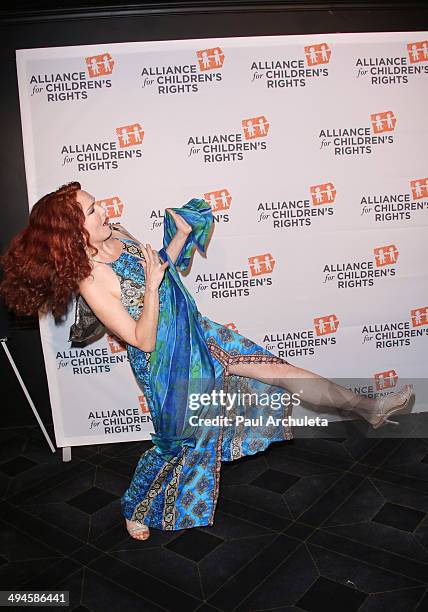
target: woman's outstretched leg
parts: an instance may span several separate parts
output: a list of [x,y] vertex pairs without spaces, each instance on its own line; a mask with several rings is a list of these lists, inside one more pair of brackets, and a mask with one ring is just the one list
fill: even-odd
[[384,420],[384,416],[391,412],[393,408],[406,404],[413,391],[412,385],[405,385],[402,391],[385,396],[382,400],[369,398],[363,395],[359,395],[340,385],[311,371],[303,369],[288,363],[242,363],[237,362],[228,366],[229,373],[256,379],[266,383],[287,389],[291,393],[298,393],[302,400],[318,406],[338,408],[356,413],[375,427],[379,426]]

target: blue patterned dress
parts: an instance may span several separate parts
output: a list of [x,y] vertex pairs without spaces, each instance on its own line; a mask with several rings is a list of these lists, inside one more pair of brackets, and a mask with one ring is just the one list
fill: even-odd
[[[183,207],[173,209],[191,225],[192,231],[174,265],[165,251],[175,232],[175,224],[169,215],[165,215],[164,246],[159,252],[160,259],[170,262],[159,289],[159,315],[156,345],[154,352],[147,353],[131,345],[126,347],[133,372],[145,396],[151,415],[154,431],[151,435],[154,445],[140,456],[131,482],[121,499],[124,516],[162,530],[177,530],[191,527],[212,525],[218,496],[221,463],[264,450],[271,442],[292,439],[292,433],[283,419],[290,414],[290,407],[278,403],[260,406],[254,397],[277,398],[287,390],[252,379],[229,374],[229,366],[236,363],[288,363],[233,330],[200,314],[192,297],[182,282],[177,269],[187,269],[194,245],[203,253],[213,221],[211,209],[204,200],[192,199]],[[118,259],[108,264],[118,276],[121,289],[121,302],[136,321],[140,316],[144,305],[145,275],[140,259],[143,255],[136,240],[120,238],[123,249]],[[251,393],[253,399],[239,403],[220,401],[220,391],[240,397]],[[207,393],[213,400],[200,407],[188,400],[196,393]],[[192,416],[212,420],[196,424]],[[266,424],[270,415],[278,421]],[[238,420],[238,415],[251,421]]]

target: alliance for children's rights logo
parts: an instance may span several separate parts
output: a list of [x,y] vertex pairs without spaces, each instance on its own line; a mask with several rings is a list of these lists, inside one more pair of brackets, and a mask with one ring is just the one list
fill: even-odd
[[320,43],[305,46],[302,53],[303,57],[280,59],[279,58],[267,61],[255,60],[251,62],[251,82],[258,82],[263,84],[267,88],[282,88],[303,87],[307,85],[307,80],[317,78],[329,76],[327,64],[330,62],[331,54],[331,49],[327,43]]
[[194,93],[199,91],[201,85],[209,83],[216,83],[222,81],[222,74],[221,70],[224,63],[224,54],[220,46],[196,51],[196,59],[195,63],[187,63],[183,64],[144,66],[141,72],[142,82],[142,88],[149,88],[156,89],[156,92],[161,95],[168,94],[179,94]]
[[418,338],[428,336],[428,306],[411,309],[409,320],[401,321],[391,321],[365,325],[361,328],[362,340],[362,344],[369,343],[374,344],[376,349],[380,349],[396,347],[409,346]]
[[45,95],[48,102],[54,102],[84,100],[88,98],[89,92],[102,89],[110,88],[112,84],[111,78],[106,78],[111,75],[113,71],[114,63],[112,56],[108,53],[87,57],[83,60],[86,65],[86,70],[80,69],[73,71],[63,72],[31,74],[29,81],[31,96],[38,95]]
[[200,155],[205,163],[220,162],[243,161],[245,152],[252,151],[266,150],[267,146],[266,140],[268,135],[269,127],[269,123],[265,115],[259,115],[259,116],[248,118],[242,120],[242,132],[196,136],[190,136],[187,141],[188,150],[188,157]]
[[411,219],[417,211],[428,210],[428,177],[410,180],[410,189],[411,193],[399,193],[390,195],[382,194],[378,196],[363,196],[360,202],[362,208],[361,215],[370,215],[374,222],[391,221],[399,221]]
[[385,389],[395,388],[398,380],[398,375],[395,369],[391,369],[389,370],[382,371],[374,374],[375,386],[376,391],[381,391]]
[[204,193],[203,198],[210,206],[212,210],[214,219],[216,223],[226,222],[225,223],[230,221],[229,209],[230,209],[232,202],[232,197],[230,191],[226,188]]
[[326,129],[321,129],[318,136],[321,142],[320,149],[326,149],[330,148],[334,155],[339,155],[343,156],[350,155],[368,154],[373,152],[373,146],[387,143],[391,144],[394,142],[393,133],[396,127],[397,119],[392,111],[380,111],[370,115],[370,126],[363,126]]
[[116,140],[111,140],[77,144],[64,144],[61,149],[62,166],[71,165],[79,172],[118,169],[121,162],[125,160],[141,158],[143,154],[142,147],[144,135],[144,131],[139,123],[116,127]]
[[[224,188],[219,190],[204,193],[203,198],[211,207],[214,219],[216,223],[229,222],[230,218],[228,211],[230,208],[232,201],[232,197],[228,189]],[[160,209],[152,209],[149,214],[150,225],[150,230],[152,231],[161,227],[164,221],[164,212]]]
[[107,214],[107,218],[110,220],[114,220],[118,219],[122,216],[124,208],[124,204],[118,196],[114,196],[116,197],[106,198],[102,200],[98,200],[97,203],[102,206],[105,210]]
[[397,272],[396,266],[398,259],[399,252],[395,244],[388,244],[373,248],[374,260],[364,260],[353,262],[349,261],[325,264],[322,271],[324,276],[323,283],[335,283],[338,289],[373,286],[376,279],[395,276]]
[[334,214],[333,204],[336,198],[336,189],[333,182],[330,181],[316,185],[310,186],[310,198],[281,200],[266,202],[259,202],[257,209],[258,222],[268,224],[274,229],[293,227],[306,227],[311,225],[315,218],[330,216]]
[[128,361],[128,358],[125,345],[115,337],[110,335],[103,336],[103,346],[92,348],[83,348],[71,349],[64,351],[57,351],[56,358],[57,369],[62,370],[64,369],[71,370],[73,375],[91,374],[97,374],[110,373],[113,365]]
[[248,258],[248,269],[232,270],[221,272],[199,274],[195,277],[196,293],[209,291],[212,299],[217,299],[248,296],[257,287],[271,286],[273,281],[271,276],[275,266],[275,260],[271,253],[262,253]]
[[355,62],[356,74],[357,79],[369,80],[370,85],[379,85],[399,83],[408,83],[409,79],[409,75],[419,75],[428,74],[428,41],[419,41],[407,43],[407,55],[358,57]]
[[336,335],[339,325],[339,320],[335,313],[325,315],[313,318],[313,328],[304,329],[284,332],[275,332],[264,335],[263,342],[267,350],[274,351],[276,355],[282,358],[301,356],[314,355],[317,349],[332,345],[336,345],[337,341]]
[[145,398],[142,396],[138,396],[137,400],[139,404],[132,407],[116,409],[105,409],[90,411],[87,418],[89,430],[96,430],[105,434],[116,434],[132,432],[142,432],[144,424],[150,423],[151,419]]
[[[398,376],[396,369],[389,369],[377,372],[373,376],[374,384],[360,384],[350,388],[354,393],[366,395],[371,398],[381,397],[385,395],[388,395],[390,390],[397,386]],[[382,392],[386,391],[386,393]]]

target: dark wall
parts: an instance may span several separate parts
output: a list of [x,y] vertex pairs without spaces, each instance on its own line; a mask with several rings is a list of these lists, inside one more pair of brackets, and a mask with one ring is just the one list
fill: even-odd
[[[53,2],[15,2],[13,10],[3,10],[0,14],[1,105],[0,122],[2,145],[0,149],[2,210],[2,222],[0,226],[0,253],[12,236],[26,225],[28,209],[15,60],[15,49],[42,47],[137,41],[221,37],[279,35],[343,32],[412,31],[428,29],[428,7],[426,1],[404,2],[318,2],[224,2],[153,2],[140,5],[96,0],[90,3],[58,1],[52,9]],[[37,320],[22,321],[12,318],[10,337],[7,344],[38,409],[45,422],[52,422],[46,376]],[[9,364],[3,349],[0,349],[0,382],[4,400],[0,427],[35,423],[34,417]]]

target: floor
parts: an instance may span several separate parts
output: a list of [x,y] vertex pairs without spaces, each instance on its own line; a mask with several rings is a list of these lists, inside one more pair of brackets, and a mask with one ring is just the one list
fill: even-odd
[[[359,421],[341,426],[341,438],[300,438],[272,445],[266,452],[223,465],[219,500],[214,527],[175,532],[154,531],[146,543],[131,539],[124,528],[119,499],[129,481],[139,455],[151,444],[145,441],[72,448],[72,462],[63,463],[60,451],[52,454],[37,426],[0,429],[0,590],[69,590],[71,610],[96,612],[171,611],[201,612],[265,610],[288,611],[404,611],[428,609],[428,438],[371,437]],[[426,415],[412,415],[413,420]]]

